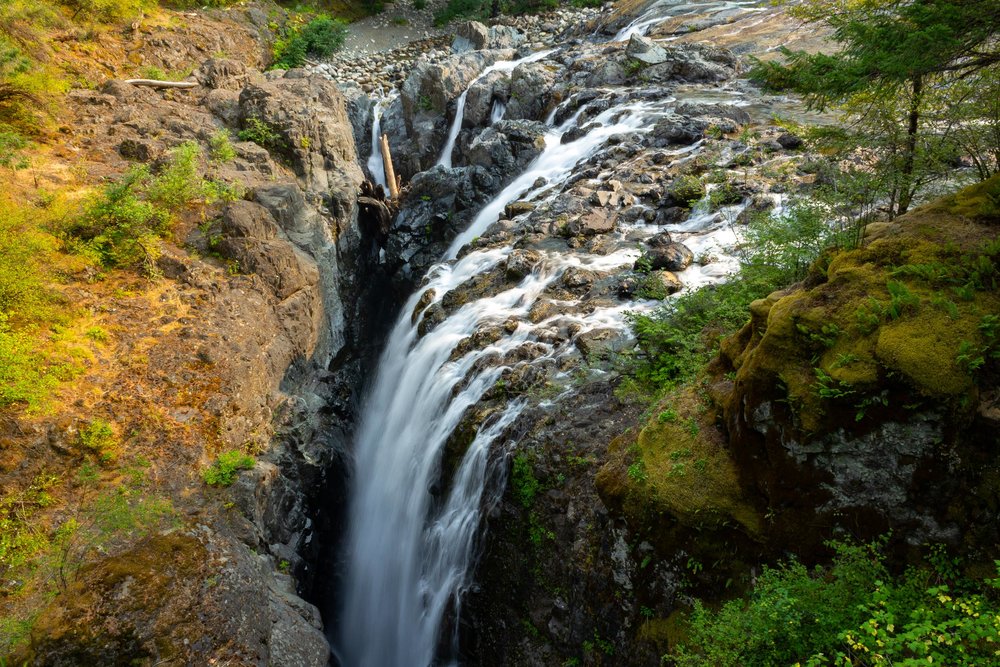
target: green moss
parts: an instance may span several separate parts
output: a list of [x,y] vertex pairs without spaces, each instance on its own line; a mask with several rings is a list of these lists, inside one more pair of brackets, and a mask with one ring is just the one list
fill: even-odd
[[613,482],[603,475],[606,489],[615,484],[625,499],[625,512],[635,517],[668,513],[684,526],[693,527],[738,524],[750,535],[759,535],[762,531],[761,518],[743,496],[735,465],[723,445],[722,437],[706,415],[698,415],[699,400],[689,388],[668,398],[661,407],[661,411],[674,410],[678,417],[673,420],[651,419],[640,432],[630,451],[632,466],[641,462],[642,475],[628,474],[629,468]]
[[1000,173],[987,180],[964,189],[945,200],[946,207],[952,213],[972,218],[978,218],[995,219],[1000,218]]
[[878,360],[888,368],[897,371],[907,378],[922,394],[930,396],[961,395],[972,387],[972,378],[956,363],[956,354],[963,340],[976,340],[978,320],[967,317],[954,321],[945,313],[929,308],[924,308],[916,315],[884,324],[878,334],[876,353]]

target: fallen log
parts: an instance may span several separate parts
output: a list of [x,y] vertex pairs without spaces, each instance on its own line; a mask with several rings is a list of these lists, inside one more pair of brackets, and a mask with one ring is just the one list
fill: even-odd
[[176,88],[187,89],[197,87],[201,84],[192,82],[166,81],[147,79],[131,79],[124,82],[136,86],[143,86],[157,88]]
[[396,178],[392,162],[391,153],[387,134],[382,134],[381,141],[382,154],[385,177],[389,190],[389,195],[392,200],[398,200],[399,196],[399,183]]

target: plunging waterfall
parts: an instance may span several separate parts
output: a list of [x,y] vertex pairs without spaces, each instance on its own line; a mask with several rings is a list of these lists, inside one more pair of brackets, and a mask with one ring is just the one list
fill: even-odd
[[368,170],[375,182],[385,188],[387,188],[387,183],[385,178],[382,152],[380,139],[381,135],[381,112],[386,98],[380,97],[376,102],[373,108],[373,114],[371,140],[371,153],[367,163]]
[[456,102],[455,115],[443,150],[437,164],[452,168],[452,155],[457,138],[461,130],[464,117],[467,96],[473,85],[491,73],[498,71],[510,73],[519,65],[537,61],[542,59],[554,51],[550,49],[533,53],[521,59],[512,61],[499,61],[488,67],[479,74],[460,95]]

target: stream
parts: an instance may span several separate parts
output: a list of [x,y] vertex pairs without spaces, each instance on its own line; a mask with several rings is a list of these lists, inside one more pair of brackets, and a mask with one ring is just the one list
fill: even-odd
[[[713,212],[701,205],[681,224],[658,226],[639,220],[618,224],[612,236],[616,246],[607,252],[545,250],[535,267],[515,285],[466,301],[423,336],[419,324],[450,291],[496,269],[514,253],[513,244],[468,250],[466,246],[488,231],[512,200],[539,205],[555,201],[580,169],[615,137],[640,137],[676,108],[674,96],[623,95],[599,111],[586,102],[558,124],[561,107],[550,112],[542,150],[526,169],[480,210],[469,226],[454,239],[441,261],[429,270],[419,289],[407,300],[391,332],[364,408],[356,441],[344,562],[346,572],[336,649],[343,667],[424,667],[455,656],[457,637],[441,637],[445,618],[457,619],[465,589],[469,586],[481,516],[498,500],[504,485],[489,482],[505,474],[505,457],[490,456],[491,449],[503,448],[505,432],[525,408],[525,399],[513,400],[485,419],[446,488],[440,489],[443,448],[465,413],[494,386],[507,366],[492,362],[529,343],[540,350],[540,359],[559,360],[574,352],[573,340],[554,340],[545,333],[557,321],[571,320],[575,336],[598,329],[627,329],[626,312],[654,308],[660,302],[619,302],[562,313],[534,322],[528,316],[533,306],[571,269],[608,272],[630,267],[640,255],[636,241],[666,230],[683,240],[697,256],[713,256],[711,263],[695,263],[677,274],[689,289],[721,280],[736,268],[732,222],[744,203]],[[461,94],[437,165],[451,167],[469,88],[492,71],[513,72],[518,66],[551,57],[555,49],[488,66]],[[690,10],[690,5],[660,1],[618,33],[614,42],[642,33],[661,20]],[[455,348],[479,331],[502,323],[505,334],[482,348],[460,353]],[[375,106],[369,171],[383,184],[379,143],[381,100]],[[670,159],[689,160],[701,150],[701,141],[668,152]],[[708,3],[715,11],[734,11],[751,2]],[[505,102],[493,101],[490,124],[504,118]],[[563,136],[575,129],[574,139],[563,144]]]

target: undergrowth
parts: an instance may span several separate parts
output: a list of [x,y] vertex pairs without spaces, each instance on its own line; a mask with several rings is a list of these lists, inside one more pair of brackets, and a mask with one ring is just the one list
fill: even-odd
[[975,579],[961,574],[960,563],[940,549],[931,549],[924,567],[910,567],[901,577],[890,574],[879,544],[863,545],[832,543],[836,555],[829,567],[810,570],[794,560],[764,570],[747,596],[731,601],[714,611],[696,601],[688,622],[687,639],[666,658],[679,667],[735,667],[851,665],[858,666],[895,665],[900,666],[933,665],[963,666],[996,664],[1000,631],[1000,578]]
[[753,216],[747,225],[737,230],[740,240],[740,269],[723,283],[680,294],[650,314],[632,313],[629,318],[638,340],[641,355],[626,368],[641,389],[656,394],[694,377],[714,355],[719,339],[732,333],[746,323],[750,302],[804,278],[810,266],[829,247],[850,247],[855,242],[856,234],[852,227],[829,223],[825,207],[814,204],[800,203],[790,207],[784,214],[774,216],[766,214]]

